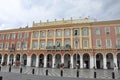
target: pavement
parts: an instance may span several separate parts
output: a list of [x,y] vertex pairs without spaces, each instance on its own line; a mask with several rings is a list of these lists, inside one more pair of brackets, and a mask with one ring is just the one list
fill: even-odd
[[[85,69],[79,69],[79,77],[76,77],[77,73],[77,70],[75,69],[64,69],[63,72],[63,76],[62,78],[60,72],[61,70],[59,69],[43,68],[27,67],[23,67],[22,70],[22,75],[20,72],[20,67],[13,67],[11,68],[11,72],[9,72],[9,66],[3,66],[1,69],[0,76],[4,77],[3,78],[3,80],[111,80],[112,78],[112,74],[113,70],[104,70],[100,69],[102,70]],[[115,73],[115,76],[116,80],[120,80],[119,75],[120,77],[120,72],[119,69],[117,73]],[[94,70],[96,73],[96,79],[94,79]],[[48,70],[48,76],[46,76],[46,70]],[[32,70],[34,69],[35,70],[34,74],[32,74]]]

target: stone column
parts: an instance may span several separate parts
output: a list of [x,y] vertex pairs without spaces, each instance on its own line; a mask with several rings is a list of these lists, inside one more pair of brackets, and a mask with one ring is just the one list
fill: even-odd
[[80,68],[83,68],[83,56],[80,56]]
[[2,58],[1,63],[5,62],[4,61],[4,55],[2,55]]
[[16,55],[14,55],[14,62],[16,62]]
[[113,68],[115,64],[117,68],[118,67],[117,62],[117,56],[115,55],[113,55],[113,61],[114,59],[113,66]]
[[27,66],[31,66],[31,56],[27,56]]
[[73,57],[72,55],[70,60],[71,66],[72,69],[73,67]]
[[36,56],[36,67],[39,67],[39,56]]
[[56,67],[55,66],[55,56],[53,56],[52,61],[52,68]]
[[48,67],[46,66],[47,64],[47,56],[44,56],[44,68]]
[[9,65],[10,57],[10,55],[8,55],[7,61],[7,65]]
[[106,56],[104,54],[103,59],[103,69],[107,69],[106,62],[107,64]]
[[92,54],[90,57],[90,69],[93,69],[94,65],[94,58]]
[[23,63],[22,54],[20,56],[20,63]]
[[61,56],[61,63],[64,63],[64,56]]

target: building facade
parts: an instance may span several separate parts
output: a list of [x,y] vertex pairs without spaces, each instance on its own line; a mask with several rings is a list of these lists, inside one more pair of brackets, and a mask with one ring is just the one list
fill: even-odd
[[72,17],[71,20],[66,20],[58,21],[48,22],[50,21],[37,23],[33,22],[33,23],[32,27],[28,27],[16,29],[6,30],[1,30],[0,33],[0,63],[6,65],[10,64],[14,64],[18,65],[23,64],[27,66],[44,67],[55,68],[59,68],[61,64],[64,64],[64,68],[76,68],[76,64],[79,68],[83,68],[92,69],[94,66],[98,69],[110,69],[114,67],[114,66],[118,66],[119,69],[120,67],[120,20],[106,21],[98,21],[92,22],[88,19],[90,18],[72,20]]

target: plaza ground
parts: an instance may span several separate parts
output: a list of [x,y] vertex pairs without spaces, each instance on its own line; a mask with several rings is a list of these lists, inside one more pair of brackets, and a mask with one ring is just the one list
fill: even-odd
[[[61,77],[60,71],[61,71],[60,69],[44,68],[27,67],[22,67],[22,74],[20,74],[20,67],[13,67],[12,65],[11,72],[9,72],[9,66],[2,66],[0,74],[1,77],[2,75],[4,79],[2,80],[34,80],[32,79],[36,80],[40,80],[40,77],[43,80],[58,80],[62,78],[65,78],[65,80],[73,80],[73,77],[76,80],[80,79],[80,80],[84,79],[82,80],[93,80],[94,78],[94,70],[97,74],[96,76],[98,80],[107,80],[112,79],[112,75],[113,69],[109,70],[97,69],[98,70],[88,69],[79,69],[79,78],[76,77],[77,73],[77,70],[75,69],[63,69],[63,77]],[[115,77],[116,79],[120,79],[119,77],[120,75],[120,71],[119,69],[117,73],[115,73]],[[46,70],[48,70],[48,75],[46,78]],[[33,68],[35,71],[33,76],[32,72]]]

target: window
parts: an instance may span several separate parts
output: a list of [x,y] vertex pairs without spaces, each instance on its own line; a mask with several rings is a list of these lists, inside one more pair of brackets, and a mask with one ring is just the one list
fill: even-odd
[[5,49],[8,49],[9,47],[9,43],[5,43]]
[[78,29],[74,29],[73,32],[74,36],[78,36],[80,32],[80,30]]
[[83,40],[83,47],[88,47],[88,40]]
[[116,47],[119,48],[120,48],[120,39],[117,39],[116,43]]
[[56,42],[56,46],[59,47],[61,47],[61,43],[62,44],[60,40],[57,40]]
[[48,37],[53,37],[54,36],[54,32],[52,31],[48,31]]
[[106,27],[105,30],[106,34],[110,34],[110,27]]
[[89,32],[88,29],[82,29],[82,35],[84,36],[88,36]]
[[32,44],[32,48],[37,48],[38,46],[38,42],[33,42]]
[[4,40],[4,35],[0,35],[0,40]]
[[0,49],[4,48],[3,47],[3,43],[0,43]]
[[12,35],[12,39],[16,39],[16,34],[14,32]]
[[64,46],[69,45],[70,45],[70,40],[66,40],[65,39]]
[[25,39],[29,37],[29,32],[25,32],[24,35],[24,37]]
[[15,43],[11,43],[11,47],[9,48],[15,49]]
[[106,41],[106,46],[107,48],[111,48],[111,41],[112,40],[108,39]]
[[74,48],[78,48],[79,42],[77,38],[75,41],[74,39]]
[[120,27],[116,27],[116,34],[120,34]]
[[101,40],[97,39],[99,40],[96,40],[96,45],[97,47],[101,47]]
[[64,31],[64,36],[66,37],[70,36],[70,31],[71,30],[67,29],[65,30]]
[[17,42],[16,48],[19,49],[21,48],[21,42]]
[[39,34],[39,33],[40,32],[36,31],[34,32],[33,33],[33,38],[38,38]]
[[46,32],[45,31],[41,31],[41,38],[45,38],[46,36]]
[[18,33],[18,39],[22,39],[22,33]]
[[40,48],[45,48],[45,42],[41,41],[43,42],[40,42]]
[[6,40],[9,40],[10,38],[10,34],[6,34]]
[[26,49],[28,47],[28,43],[27,42],[23,42],[22,47],[24,49]]
[[62,30],[56,30],[56,35],[57,37],[61,37],[62,35]]
[[101,29],[100,28],[96,28],[95,31],[95,32],[96,35],[100,35],[101,33]]
[[47,46],[53,46],[53,41],[48,41]]

